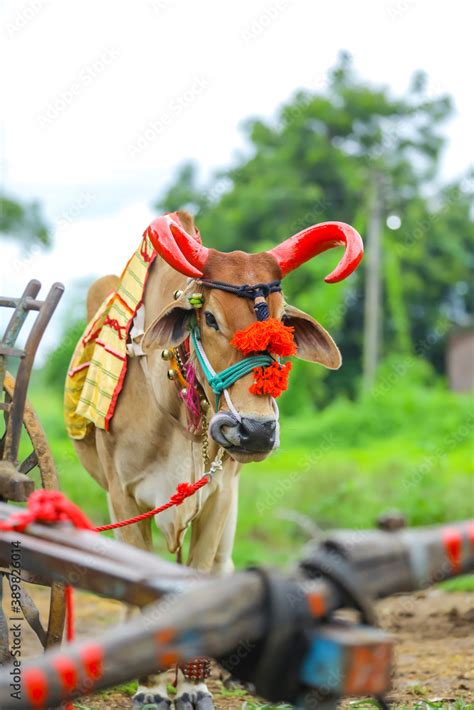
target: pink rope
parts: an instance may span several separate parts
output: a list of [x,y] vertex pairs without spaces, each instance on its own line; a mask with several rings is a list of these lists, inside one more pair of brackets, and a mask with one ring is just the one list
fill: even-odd
[[196,371],[194,365],[189,361],[186,368],[185,378],[187,383],[186,392],[185,394],[179,393],[181,398],[185,404],[195,423],[198,423],[201,415],[200,398],[196,386],[197,380]]

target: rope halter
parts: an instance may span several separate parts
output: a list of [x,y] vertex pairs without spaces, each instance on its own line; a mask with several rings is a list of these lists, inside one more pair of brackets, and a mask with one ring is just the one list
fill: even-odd
[[207,279],[199,279],[198,283],[211,288],[216,289],[235,294],[240,297],[249,299],[254,301],[254,308],[258,321],[262,321],[267,320],[270,316],[268,305],[266,299],[271,293],[282,292],[281,280],[276,280],[269,283],[259,283],[252,286],[247,284],[237,286],[219,281]]
[[241,378],[256,368],[269,366],[276,360],[267,353],[249,356],[217,373],[213,368],[205,352],[202,344],[200,331],[197,326],[192,329],[191,335],[192,341],[198,361],[211,388],[216,397],[216,411],[218,410],[221,396],[223,392],[229,408],[238,419],[241,419],[232,403],[228,390],[231,386]]
[[[190,333],[197,359],[216,398],[216,412],[219,408],[220,398],[223,393],[229,409],[239,421],[240,416],[232,403],[228,390],[238,380],[252,371],[255,373],[255,382],[250,388],[250,393],[277,397],[287,386],[288,373],[291,367],[290,363],[280,364],[280,356],[294,355],[296,351],[292,328],[271,317],[266,299],[272,293],[281,292],[281,281],[251,285],[246,284],[238,286],[224,282],[207,279],[199,279],[198,283],[209,288],[215,288],[253,301],[257,320],[245,329],[234,334],[231,344],[244,354],[245,358],[217,373],[212,366],[202,344],[200,329],[195,325]],[[194,307],[202,308],[202,300]]]

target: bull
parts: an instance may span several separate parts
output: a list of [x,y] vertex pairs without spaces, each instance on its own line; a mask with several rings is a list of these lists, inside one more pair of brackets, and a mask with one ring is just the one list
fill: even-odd
[[[336,221],[309,227],[269,251],[255,254],[236,251],[225,253],[204,246],[191,216],[182,211],[156,219],[146,231],[158,255],[150,270],[143,298],[143,334],[134,339],[140,355],[129,357],[127,373],[109,432],[93,426],[84,439],[73,442],[82,463],[95,480],[107,491],[111,519],[126,519],[154,509],[168,500],[180,482],[195,482],[203,473],[207,460],[214,462],[216,472],[209,484],[178,507],[168,509],[154,519],[172,553],[180,553],[187,528],[191,528],[187,564],[196,570],[216,574],[228,573],[233,570],[232,554],[237,518],[239,472],[242,464],[264,459],[279,446],[278,410],[274,398],[264,390],[257,393],[252,385],[256,363],[266,365],[273,360],[271,352],[244,353],[235,346],[235,336],[259,321],[271,319],[290,329],[294,339],[296,357],[336,370],[341,366],[341,355],[331,336],[313,317],[284,302],[280,280],[307,260],[332,247],[345,246],[343,257],[325,281],[331,283],[342,280],[353,272],[363,256],[362,238],[351,226]],[[180,710],[212,708],[212,700],[205,683],[205,673],[191,673],[179,672],[175,706]],[[183,357],[194,363],[200,399],[202,433],[190,431],[182,394],[176,387],[176,376],[185,377]],[[134,698],[134,707],[158,707],[162,710],[170,706],[165,673],[140,686]],[[92,285],[88,294],[87,313],[90,320],[106,296],[117,287],[118,277],[107,275]],[[123,541],[148,551],[153,548],[150,519],[120,530]],[[170,358],[185,346],[185,355],[178,359],[177,373],[170,368]]]

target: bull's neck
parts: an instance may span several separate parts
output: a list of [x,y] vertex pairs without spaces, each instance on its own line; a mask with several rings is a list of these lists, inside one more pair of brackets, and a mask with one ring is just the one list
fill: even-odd
[[[144,296],[145,318],[145,331],[167,305],[173,301],[173,295],[176,291],[185,289],[187,284],[187,278],[177,272],[158,256],[150,270]],[[175,383],[169,380],[167,375],[169,367],[169,363],[161,357],[161,349],[151,351],[147,357],[147,368],[148,385],[152,388],[156,402],[160,408],[165,410],[175,419],[179,422],[180,427],[187,431],[188,425],[186,407],[178,394]]]

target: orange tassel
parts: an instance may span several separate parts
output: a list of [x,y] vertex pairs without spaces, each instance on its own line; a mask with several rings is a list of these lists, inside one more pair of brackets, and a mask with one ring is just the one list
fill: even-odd
[[287,357],[296,354],[296,345],[294,339],[294,328],[290,326],[286,326],[278,320],[274,318],[270,318],[265,321],[258,321],[253,323],[243,330],[235,333],[230,343],[245,355],[255,352],[266,351],[283,357]]
[[249,389],[250,393],[257,395],[268,395],[275,398],[288,388],[288,379],[292,364],[289,362],[281,365],[276,362],[268,366],[254,369],[255,381]]
[[[241,331],[236,332],[230,342],[237,349],[245,355],[255,352],[265,351],[283,357],[287,357],[296,354],[296,344],[294,338],[294,327],[286,326],[280,321],[274,318],[270,318],[264,321],[257,321]],[[261,396],[266,395],[276,398],[288,388],[288,379],[291,368],[291,363],[280,364],[275,362],[268,366],[253,369],[255,380],[249,389],[250,393]]]

